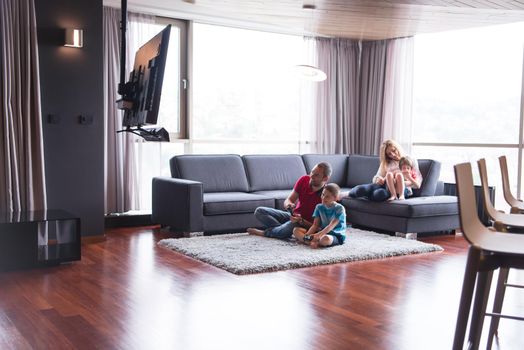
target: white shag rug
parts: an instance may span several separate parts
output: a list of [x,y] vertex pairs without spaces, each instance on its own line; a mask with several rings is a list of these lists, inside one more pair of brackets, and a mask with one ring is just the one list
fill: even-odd
[[376,259],[404,255],[440,251],[444,249],[437,245],[358,229],[349,228],[345,244],[338,246],[314,249],[298,243],[294,240],[282,240],[250,235],[246,233],[239,233],[187,238],[172,238],[159,241],[159,245],[171,249],[238,275],[257,273],[336,263]]

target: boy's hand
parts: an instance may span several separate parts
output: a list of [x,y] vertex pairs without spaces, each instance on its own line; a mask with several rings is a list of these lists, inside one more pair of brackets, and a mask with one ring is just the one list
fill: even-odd
[[376,183],[380,185],[383,185],[385,183],[385,179],[382,177],[378,176],[376,180]]

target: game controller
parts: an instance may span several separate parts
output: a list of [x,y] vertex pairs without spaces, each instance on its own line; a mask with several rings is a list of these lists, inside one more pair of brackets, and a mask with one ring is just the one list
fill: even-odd
[[313,235],[305,235],[303,238],[304,241],[307,242],[311,242],[313,239]]

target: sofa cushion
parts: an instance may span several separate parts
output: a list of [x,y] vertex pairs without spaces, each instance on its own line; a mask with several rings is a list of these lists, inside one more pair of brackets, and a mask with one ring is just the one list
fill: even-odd
[[242,157],[245,167],[251,192],[269,190],[285,190],[293,187],[298,179],[307,173],[302,158],[298,155],[246,155]]
[[172,177],[185,179],[202,182],[204,193],[215,192],[247,192],[249,188],[246,175],[242,161],[239,155],[181,155],[171,158],[170,163]]
[[275,199],[275,208],[283,210],[284,206],[284,202],[285,200],[289,195],[292,191],[294,189],[290,189],[286,190],[277,190],[261,191],[253,192],[253,194],[258,194],[273,198]]
[[347,180],[347,164],[348,156],[341,154],[330,155],[316,154],[303,154],[302,157],[307,171],[309,174],[315,165],[321,162],[328,162],[332,167],[332,173],[329,182],[333,182],[337,184],[342,187],[346,186]]
[[357,185],[371,183],[378,169],[380,164],[380,160],[378,156],[350,155],[348,156],[347,171],[347,180],[346,182],[349,187],[353,187]]
[[364,199],[343,199],[342,204],[347,208],[348,212],[353,211],[372,213],[378,215],[393,216],[410,218],[417,217],[442,216],[449,215],[458,215],[458,210],[457,197],[453,196],[430,196],[428,197],[414,197],[404,200],[398,200],[391,202],[374,202]]
[[204,215],[238,214],[239,213],[254,213],[255,209],[260,206],[274,207],[275,200],[273,198],[258,194],[254,194],[241,192],[222,192],[220,193],[204,193],[203,197]]

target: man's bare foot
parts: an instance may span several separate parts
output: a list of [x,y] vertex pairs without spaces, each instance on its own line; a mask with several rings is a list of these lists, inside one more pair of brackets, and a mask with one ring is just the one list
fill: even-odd
[[264,232],[265,231],[254,228],[248,228],[247,230],[248,234],[252,235],[263,236],[264,236]]

